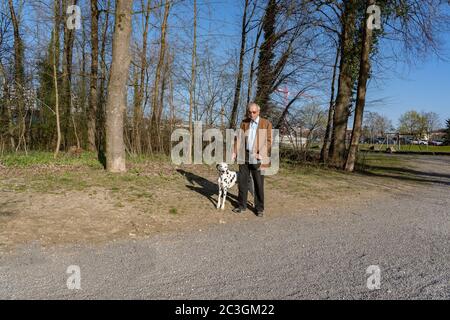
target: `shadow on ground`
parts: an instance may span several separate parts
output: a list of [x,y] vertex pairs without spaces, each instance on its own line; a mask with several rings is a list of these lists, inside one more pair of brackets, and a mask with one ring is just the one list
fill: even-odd
[[450,175],[445,173],[437,172],[428,172],[411,169],[407,168],[389,167],[379,166],[370,166],[365,170],[360,173],[371,176],[386,177],[402,180],[415,182],[432,183],[441,184],[450,186]]
[[[217,206],[217,202],[218,188],[216,184],[194,173],[186,171],[181,169],[177,169],[177,172],[184,176],[187,180],[189,184],[185,186],[194,191],[208,198],[214,206]],[[237,196],[229,192],[228,191],[227,197],[231,203],[233,207],[238,207]]]

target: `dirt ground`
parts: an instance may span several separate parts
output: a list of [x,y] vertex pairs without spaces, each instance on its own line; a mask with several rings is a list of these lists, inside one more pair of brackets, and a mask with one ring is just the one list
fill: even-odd
[[[0,167],[0,251],[12,251],[16,245],[38,242],[42,247],[70,243],[99,243],[129,238],[144,238],[157,233],[193,228],[200,230],[214,224],[234,223],[245,220],[260,219],[250,211],[243,215],[236,215],[231,210],[237,201],[237,185],[231,189],[224,211],[215,209],[217,199],[216,172],[214,166],[201,165],[175,166],[163,160],[131,164],[127,173],[118,175],[109,174],[100,169],[82,165],[70,166],[38,165],[24,168]],[[361,201],[368,198],[382,197],[384,192],[407,192],[413,181],[400,181],[376,172],[370,174],[346,174],[327,169],[303,166],[299,167],[282,167],[278,175],[266,177],[265,187],[266,193],[266,219],[288,214],[301,214],[306,211],[310,212],[323,207],[335,207],[349,202]]]

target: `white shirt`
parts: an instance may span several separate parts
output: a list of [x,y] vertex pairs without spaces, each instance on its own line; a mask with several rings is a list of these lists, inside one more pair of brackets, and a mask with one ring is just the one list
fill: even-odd
[[255,120],[251,120],[249,134],[247,142],[247,150],[252,151],[255,139],[258,126],[259,122],[259,115]]

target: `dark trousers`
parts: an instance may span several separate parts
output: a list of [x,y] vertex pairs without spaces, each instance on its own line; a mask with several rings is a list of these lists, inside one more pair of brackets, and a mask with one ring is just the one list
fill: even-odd
[[239,179],[238,186],[239,190],[238,195],[238,199],[239,207],[243,208],[247,208],[247,199],[249,187],[249,175],[251,174],[254,184],[254,191],[255,207],[256,211],[264,211],[264,177],[259,169],[261,163],[255,164],[244,163],[239,165]]

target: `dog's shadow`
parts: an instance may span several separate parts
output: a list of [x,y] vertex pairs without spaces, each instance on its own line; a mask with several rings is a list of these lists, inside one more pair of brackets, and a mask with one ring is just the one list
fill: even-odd
[[[177,172],[184,176],[187,180],[189,184],[185,185],[190,189],[208,198],[214,206],[217,206],[218,190],[218,186],[214,183],[205,178],[197,175],[197,174],[180,169],[177,169]],[[237,196],[232,193],[229,190],[227,194],[227,199],[229,199],[233,207],[238,207],[238,200]]]

